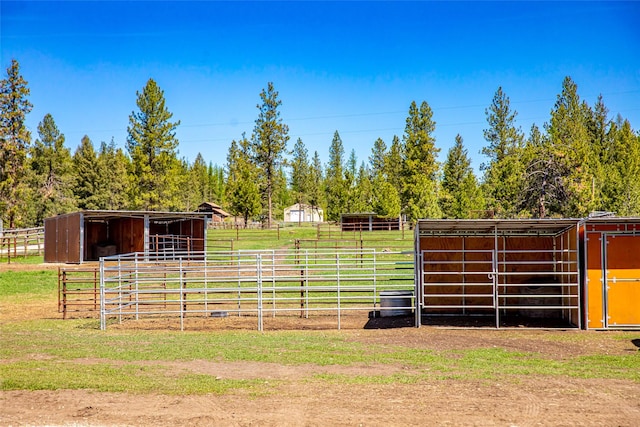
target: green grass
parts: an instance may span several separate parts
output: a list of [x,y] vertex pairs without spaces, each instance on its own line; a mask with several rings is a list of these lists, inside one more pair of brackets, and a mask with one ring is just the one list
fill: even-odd
[[37,270],[33,271],[8,271],[0,273],[0,301],[10,298],[18,297],[24,299],[40,299],[54,295],[57,291],[57,272],[53,270]]
[[[30,265],[43,263],[43,255],[27,255],[26,257],[22,255],[18,255],[18,257],[10,257],[10,264],[28,264]],[[9,263],[9,260],[5,254],[2,255],[0,255],[0,263]]]
[[[240,388],[250,388],[257,392],[266,392],[261,381],[220,381],[206,375],[172,371],[162,367],[162,363],[198,360],[222,362],[262,362],[288,365],[343,366],[366,365],[391,365],[403,368],[402,372],[388,375],[313,375],[306,380],[360,384],[413,383],[426,380],[456,379],[460,380],[517,378],[530,375],[579,378],[623,379],[640,383],[640,354],[579,356],[558,360],[530,352],[513,352],[499,347],[438,351],[392,345],[372,345],[350,340],[340,331],[278,331],[267,333],[248,331],[185,332],[163,331],[98,331],[96,320],[38,320],[36,321],[5,323],[0,329],[0,376],[3,389],[47,389],[86,388],[101,391],[125,391],[135,393],[155,392],[169,394],[180,392],[199,393],[225,393]],[[86,359],[99,361],[95,363],[81,362]],[[149,366],[148,362],[157,362],[158,366]]]
[[[220,362],[260,362],[298,366],[389,366],[392,373],[364,375],[323,373],[309,375],[301,380],[335,384],[409,384],[443,380],[472,381],[480,379],[518,381],[529,375],[563,378],[591,378],[625,380],[640,383],[640,351],[611,355],[603,354],[569,357],[561,359],[532,352],[517,352],[498,347],[435,351],[419,345],[374,344],[358,341],[358,334],[342,331],[275,331],[264,333],[253,331],[160,331],[111,329],[100,332],[98,319],[82,319],[64,320],[50,319],[0,321],[0,390],[36,390],[81,389],[116,392],[175,394],[230,393],[242,389],[256,395],[274,392],[274,382],[259,379],[245,380],[218,379],[214,376],[168,367],[173,362],[201,360]],[[56,271],[0,272],[0,316],[7,310],[20,310],[23,304],[55,301],[57,285]],[[597,333],[573,331],[531,335],[529,339],[592,344],[595,349],[598,343],[629,341],[638,337],[637,333]],[[269,230],[262,241],[246,240],[246,249],[292,244],[294,237],[315,235],[315,228],[309,227],[281,229],[281,239],[274,242]],[[501,331],[501,335],[527,339],[520,331]]]

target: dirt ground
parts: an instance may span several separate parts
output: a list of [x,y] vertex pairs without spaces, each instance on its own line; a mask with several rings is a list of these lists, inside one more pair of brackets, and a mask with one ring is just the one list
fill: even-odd
[[[272,363],[196,360],[180,362],[157,362],[180,371],[210,375],[222,379],[256,379],[265,382],[268,392],[255,393],[248,389],[240,389],[223,394],[173,396],[154,394],[105,393],[83,390],[31,391],[0,391],[0,426],[328,426],[332,425],[381,426],[429,425],[434,426],[640,426],[640,384],[631,380],[585,379],[562,377],[522,376],[487,379],[459,378],[442,374],[413,382],[393,381],[368,384],[317,379],[319,374],[337,374],[352,377],[424,372],[427,366],[417,367],[388,364],[373,364],[349,366],[294,366]],[[386,324],[361,318],[344,318],[340,332],[346,340],[374,345],[393,345],[438,351],[499,347],[511,351],[531,352],[551,361],[586,355],[639,355],[640,331],[635,339],[611,339],[611,332],[514,328],[445,328],[429,324],[420,328],[410,327],[411,319],[398,319]],[[230,319],[189,319],[186,329],[233,329],[247,326]],[[21,312],[3,316],[4,320],[17,320],[23,316],[57,317],[55,302],[45,306],[25,306]],[[298,325],[305,329],[335,329],[335,318]],[[151,321],[147,323],[114,325],[113,328],[164,328],[166,324]],[[294,328],[286,319],[264,323],[267,334],[273,329]],[[78,367],[102,361],[78,360]],[[559,334],[565,334],[563,339],[549,339]]]

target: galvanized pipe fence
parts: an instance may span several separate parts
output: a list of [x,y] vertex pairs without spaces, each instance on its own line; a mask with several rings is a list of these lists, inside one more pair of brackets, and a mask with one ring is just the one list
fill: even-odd
[[[493,315],[498,329],[501,317],[515,314],[531,318],[543,318],[550,315],[564,319],[575,318],[580,326],[580,295],[578,250],[559,247],[552,250],[445,250],[429,250],[420,252],[421,268],[419,275],[418,298],[424,314],[432,316],[480,314]],[[533,256],[538,260],[520,259],[524,254],[528,258]]]
[[177,253],[170,259],[163,255],[158,256],[138,253],[102,258],[100,262],[100,311],[101,329],[105,330],[110,320],[120,322],[150,318],[179,318],[181,331],[185,329],[185,319],[194,317],[213,318],[234,316],[255,318],[258,330],[263,330],[265,317],[284,316],[306,318],[316,315],[334,316],[339,330],[342,317],[355,312],[367,312],[374,317],[399,313],[410,314],[415,305],[413,294],[415,287],[413,251],[399,252],[359,249],[330,251],[312,250],[280,250]]

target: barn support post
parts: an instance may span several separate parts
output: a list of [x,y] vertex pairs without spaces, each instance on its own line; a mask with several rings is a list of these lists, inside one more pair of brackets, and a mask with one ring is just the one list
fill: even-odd
[[257,271],[256,272],[257,279],[256,283],[257,287],[257,305],[258,325],[258,329],[261,333],[263,330],[263,312],[262,275],[262,255],[257,253],[255,263]]
[[137,257],[136,257],[134,261],[134,265],[135,273],[134,277],[135,283],[135,319],[139,321],[139,269],[139,265]]
[[272,297],[272,307],[273,311],[272,313],[272,317],[276,318],[276,276],[275,265],[276,261],[275,256],[275,250],[271,250],[271,275]]
[[375,319],[376,315],[376,306],[377,284],[377,262],[376,251],[374,248],[373,253],[373,294],[372,292],[373,303],[374,311],[373,309],[372,315]]
[[144,231],[143,240],[144,249],[143,247],[145,259],[147,261],[149,260],[150,240],[150,219],[148,214],[144,214]]
[[336,274],[337,296],[337,311],[338,330],[342,329],[341,328],[341,298],[340,281],[341,283],[340,276],[340,257],[338,253],[336,253]]
[[105,293],[105,284],[104,265],[105,261],[102,258],[99,263],[100,275],[100,329],[104,331],[106,328],[106,314]]
[[[581,277],[583,270],[583,258],[580,254],[580,229],[581,225],[579,224],[575,228],[576,259],[577,265],[577,275],[576,282],[577,286],[578,310],[578,326],[581,330],[583,327],[583,313],[582,308],[584,303],[585,307],[587,307],[586,289],[584,290],[584,294],[581,294],[582,282]],[[584,251],[584,261],[586,265],[586,257],[587,251],[585,246]],[[586,271],[585,269],[583,279],[586,283]],[[584,301],[581,300],[584,295]],[[584,231],[586,234],[586,226]]]
[[180,330],[184,332],[184,318],[185,298],[184,291],[183,274],[182,259],[180,256],[179,261],[179,283],[180,289],[179,298],[180,320]]
[[494,300],[496,328],[500,328],[499,297],[499,274],[498,259],[499,255],[498,236],[497,225],[494,225],[494,238],[493,265],[493,286]]

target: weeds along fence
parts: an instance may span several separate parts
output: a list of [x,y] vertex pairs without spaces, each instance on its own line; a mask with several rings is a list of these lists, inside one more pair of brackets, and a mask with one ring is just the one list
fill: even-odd
[[[170,260],[153,257],[139,253],[103,258],[100,263],[100,321],[103,331],[111,321],[120,322],[150,318],[178,318],[183,331],[187,317],[214,318],[235,316],[255,319],[257,330],[263,330],[264,318],[280,316],[308,318],[312,316],[335,316],[337,329],[341,327],[341,317],[353,312],[366,312],[382,316],[393,310],[413,310],[414,270],[413,251],[401,252],[385,252],[362,249],[333,251],[297,250],[276,250],[220,252],[180,255]],[[393,295],[392,291],[403,291],[404,301],[390,307],[385,300]]]
[[36,227],[38,228],[12,229],[0,230],[0,259],[6,259],[9,264],[11,260],[20,256],[25,257],[29,255],[41,255],[44,251],[44,227]]

